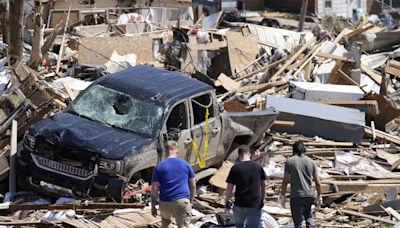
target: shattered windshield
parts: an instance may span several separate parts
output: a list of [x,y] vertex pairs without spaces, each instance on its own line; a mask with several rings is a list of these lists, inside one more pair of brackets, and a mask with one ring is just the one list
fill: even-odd
[[152,135],[153,131],[163,115],[163,108],[153,103],[141,100],[124,93],[99,85],[94,85],[86,92],[74,102],[70,111],[78,115],[119,128],[131,131]]

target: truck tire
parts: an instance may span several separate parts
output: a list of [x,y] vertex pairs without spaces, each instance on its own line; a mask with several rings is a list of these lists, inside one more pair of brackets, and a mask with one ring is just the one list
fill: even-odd
[[261,23],[262,26],[264,26],[268,27],[269,25],[268,20],[267,19],[263,19]]
[[280,26],[278,22],[273,20],[271,21],[270,22],[270,23],[269,27],[278,28],[280,28]]

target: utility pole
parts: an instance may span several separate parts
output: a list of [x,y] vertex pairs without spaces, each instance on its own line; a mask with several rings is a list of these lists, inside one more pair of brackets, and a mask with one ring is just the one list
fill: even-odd
[[305,17],[307,12],[308,4],[308,0],[302,0],[301,14],[299,22],[298,30],[300,33],[303,29],[304,21],[305,21]]
[[14,65],[17,61],[22,59],[23,53],[23,24],[24,20],[23,16],[24,4],[25,0],[13,0],[8,4],[10,4],[8,22],[8,41],[9,47],[8,52],[9,64]]

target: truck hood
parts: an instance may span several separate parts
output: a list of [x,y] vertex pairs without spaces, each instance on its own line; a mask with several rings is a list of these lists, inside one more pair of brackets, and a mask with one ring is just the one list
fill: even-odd
[[152,139],[133,133],[117,129],[98,122],[89,120],[69,113],[58,113],[51,117],[38,122],[30,130],[31,134],[37,136],[50,142],[54,145],[60,146],[60,148],[71,148],[98,153],[102,158],[116,159],[120,159],[129,154],[139,151],[142,147],[151,143]]

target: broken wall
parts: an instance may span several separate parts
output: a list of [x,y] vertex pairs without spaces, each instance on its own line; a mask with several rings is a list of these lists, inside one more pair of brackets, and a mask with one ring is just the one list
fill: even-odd
[[84,64],[104,64],[108,61],[112,54],[114,50],[120,55],[132,54],[132,53],[137,55],[137,63],[148,63],[153,61],[153,55],[152,48],[153,40],[151,36],[137,36],[133,37],[92,37],[86,38],[84,37],[80,39],[81,43],[79,53],[79,63]]

